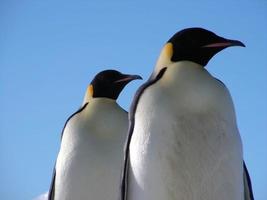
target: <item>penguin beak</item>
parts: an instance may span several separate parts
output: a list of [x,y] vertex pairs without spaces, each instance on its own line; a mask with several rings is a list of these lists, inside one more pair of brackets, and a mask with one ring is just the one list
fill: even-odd
[[115,81],[115,83],[128,82],[132,81],[133,80],[139,79],[142,80],[142,77],[138,75],[126,75],[128,74],[124,75],[121,79]]
[[231,40],[222,38],[224,39],[220,42],[217,42],[202,46],[204,48],[225,48],[233,46],[238,46],[245,47],[245,45],[241,42],[237,40]]

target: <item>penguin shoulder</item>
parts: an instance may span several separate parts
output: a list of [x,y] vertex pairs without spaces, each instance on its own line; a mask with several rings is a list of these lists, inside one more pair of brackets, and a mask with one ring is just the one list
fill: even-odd
[[[158,88],[153,92],[156,96],[160,96],[159,100],[163,102],[166,101],[171,109],[185,109],[194,111],[206,111],[206,109],[220,109],[224,110],[226,106],[229,107],[229,111],[233,109],[232,100],[229,92],[226,86],[221,82],[216,79],[202,66],[196,63],[189,61],[181,61],[170,64],[162,77],[154,87],[154,88]],[[151,87],[151,91],[154,89]]]
[[108,98],[96,98],[91,100],[88,106],[85,110],[85,112],[79,117],[81,117],[85,127],[89,130],[89,129],[95,134],[99,134],[99,136],[103,134],[107,136],[111,136],[111,134],[121,134],[122,130],[126,129],[126,127],[128,127],[128,113],[122,108],[118,105],[116,101]]

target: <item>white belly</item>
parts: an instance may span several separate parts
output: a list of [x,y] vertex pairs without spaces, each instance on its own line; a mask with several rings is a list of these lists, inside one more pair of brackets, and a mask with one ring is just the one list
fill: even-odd
[[[55,200],[103,200],[107,199],[112,200],[118,200],[119,194],[119,187],[123,156],[123,146],[128,126],[127,119],[127,115],[124,111],[116,114],[115,111],[111,111],[114,120],[110,121],[106,121],[104,116],[97,121],[93,122],[90,116],[79,115],[66,127],[57,161],[56,169],[55,194]],[[97,126],[101,126],[102,131],[98,133],[96,131]],[[120,123],[116,123],[116,121],[121,121]]]
[[[206,95],[207,99],[200,99],[203,97],[196,92],[190,94],[182,89],[177,88],[176,94],[169,94],[165,93],[164,82],[156,89],[152,87],[144,93],[138,105],[135,117],[135,126],[130,146],[130,161],[128,191],[128,200],[239,200],[243,200],[243,189],[242,146],[237,128],[235,123],[233,111],[224,110],[219,105],[217,110],[214,104],[214,99],[219,104],[229,103],[227,94],[225,99],[219,96],[213,99]],[[196,95],[195,99],[185,95]],[[233,109],[231,104],[230,100],[229,108]],[[188,102],[189,98],[192,102]]]

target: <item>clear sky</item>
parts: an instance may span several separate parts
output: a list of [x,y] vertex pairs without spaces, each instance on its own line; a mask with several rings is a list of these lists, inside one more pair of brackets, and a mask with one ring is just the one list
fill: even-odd
[[[176,31],[188,27],[198,26],[214,31],[219,35],[233,39],[238,39],[246,44],[247,48],[228,48],[214,57],[207,67],[210,72],[225,83],[231,92],[236,109],[238,124],[244,147],[244,158],[249,169],[253,184],[256,200],[265,200],[267,196],[267,47],[267,0],[256,0],[192,1],[165,0],[160,1],[152,0],[142,1],[117,0],[107,1],[100,0],[94,1],[78,0],[74,1],[58,0],[0,0],[0,136],[0,198],[7,200],[30,200],[49,189],[53,166],[59,149],[60,134],[65,121],[81,104],[87,85],[96,73],[104,69],[114,68],[126,73],[140,74],[146,80],[151,73],[162,46]],[[119,103],[127,110],[136,89],[143,82],[135,81],[126,88],[119,99]]]

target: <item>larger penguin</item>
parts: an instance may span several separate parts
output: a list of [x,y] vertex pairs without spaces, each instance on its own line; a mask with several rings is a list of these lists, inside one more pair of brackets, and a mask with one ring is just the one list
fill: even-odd
[[142,79],[137,75],[127,75],[114,70],[106,70],[97,74],[87,89],[82,107],[76,112],[70,116],[65,125],[62,134],[61,146],[56,163],[54,174],[49,194],[49,200],[105,200],[103,199],[116,200],[119,198],[119,187],[123,156],[123,146],[127,132],[128,122],[128,117],[127,112],[120,107],[115,101],[126,84],[135,79]]
[[125,150],[125,159],[121,190],[121,200],[196,200],[252,200],[253,196],[250,179],[243,160],[242,145],[236,122],[235,112],[231,97],[225,85],[210,74],[204,67],[215,54],[230,46],[246,46],[239,41],[222,38],[207,30],[200,28],[188,28],[177,33],[167,42],[162,51],[150,79],[138,90],[131,107],[129,132]]

